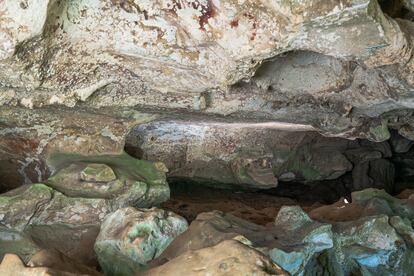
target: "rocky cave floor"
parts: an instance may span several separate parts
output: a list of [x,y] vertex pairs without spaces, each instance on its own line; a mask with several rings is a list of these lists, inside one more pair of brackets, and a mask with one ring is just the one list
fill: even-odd
[[[303,160],[299,167],[294,160],[304,147],[309,147],[308,140],[290,141],[289,148],[294,151],[293,160],[294,166],[286,165],[297,180],[281,181],[272,188],[264,189],[217,182],[226,172],[224,164],[215,181],[181,175],[177,178],[177,170],[168,169],[164,163],[137,159],[125,153],[121,155],[88,157],[64,154],[51,157],[57,169],[43,184],[27,184],[0,195],[0,253],[3,260],[0,266],[0,275],[127,275],[372,275],[410,275],[414,257],[414,186],[411,181],[414,170],[414,143],[393,131],[390,140],[380,143],[321,137],[317,135],[311,140],[312,147],[305,152],[314,158]],[[354,164],[331,179],[322,179],[314,172],[321,164],[325,170],[340,169],[341,157],[334,154],[339,148]],[[259,184],[268,179],[267,170],[249,166],[247,173]],[[131,144],[131,139],[125,149],[148,159],[150,150],[141,144]],[[217,168],[218,159],[205,163],[203,169]],[[337,156],[329,163],[320,163],[326,154]],[[322,150],[324,155],[316,155],[320,150],[320,138],[330,151]],[[370,182],[360,190],[356,184],[363,181]],[[164,143],[159,143],[157,149],[164,150]],[[201,172],[198,166],[193,175]],[[314,168],[311,175],[307,166]],[[373,149],[382,149],[382,155]],[[305,137],[316,135],[307,132]]]

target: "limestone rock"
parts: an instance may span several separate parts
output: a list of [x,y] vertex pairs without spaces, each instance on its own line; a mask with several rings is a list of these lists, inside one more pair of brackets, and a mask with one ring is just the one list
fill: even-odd
[[200,213],[195,220],[190,224],[189,229],[175,239],[152,265],[159,264],[171,260],[188,251],[193,251],[208,247],[214,246],[223,241],[233,239],[242,235],[249,243],[256,240],[260,241],[267,237],[274,238],[270,235],[265,233],[266,228],[263,226],[257,225],[229,214],[218,211]]
[[348,145],[347,141],[324,138],[313,132],[304,130],[298,130],[293,126],[278,124],[270,125],[214,122],[209,123],[184,121],[160,121],[137,126],[129,135],[126,142],[128,151],[136,157],[152,161],[160,160],[166,165],[169,170],[168,176],[180,179],[190,179],[216,186],[233,186],[237,185],[252,188],[261,188],[266,189],[276,187],[278,177],[285,181],[288,175],[292,176],[288,179],[305,182],[330,179],[336,179],[352,169],[352,165],[343,154]]
[[[102,164],[73,164],[61,170],[47,180],[47,185],[63,193],[68,196],[75,197],[98,198],[111,198],[118,192],[122,191],[123,185],[122,181],[116,179],[116,177],[112,170],[109,166]],[[98,171],[95,175],[91,171],[95,165],[104,166],[106,167],[102,168],[108,172],[102,171],[103,174],[107,173],[107,176],[103,175],[99,175]],[[95,180],[99,178],[99,182]]]
[[99,262],[106,275],[134,275],[145,268],[150,261],[159,256],[172,241],[176,237],[187,229],[187,223],[185,219],[171,212],[164,211],[156,208],[148,209],[142,209],[127,208],[118,210],[107,216],[101,226],[100,232],[95,244],[95,251],[98,257]]
[[[148,2],[106,0],[102,1],[82,0],[78,3],[59,1],[29,0],[19,3],[10,0],[1,2],[0,57],[0,105],[43,108],[52,113],[66,113],[64,117],[78,116],[77,111],[96,116],[100,107],[130,107],[130,111],[143,107],[157,113],[166,110],[179,114],[191,114],[195,111],[206,118],[217,117],[207,115],[232,115],[235,121],[292,123],[299,128],[303,125],[314,128],[325,135],[385,141],[390,135],[388,128],[413,125],[411,94],[407,93],[413,89],[413,22],[405,19],[404,11],[412,8],[411,1],[347,0],[343,2],[314,0],[306,1],[246,1],[221,0],[209,1],[186,0],[178,3],[165,0]],[[71,107],[75,112],[67,112],[53,105]],[[108,138],[112,123],[101,128],[109,127],[103,136]],[[106,138],[99,137],[105,145]]]
[[[102,199],[74,198],[68,197],[43,184],[34,184],[29,186],[16,189],[0,196],[2,204],[0,210],[1,217],[0,224],[7,226],[8,228],[17,230],[22,235],[26,235],[42,248],[56,248],[68,255],[88,264],[94,264],[93,244],[99,232],[99,226],[105,215],[111,211],[111,206],[106,200]],[[19,247],[21,242],[19,236],[13,235],[8,236],[18,238],[10,244],[10,251],[14,246]],[[28,251],[30,248],[31,243],[28,243]]]
[[38,214],[49,204],[53,196],[53,190],[45,185],[41,184],[35,184],[21,187],[4,194],[0,194],[0,223],[6,226],[22,231],[31,221]]
[[275,221],[275,227],[279,233],[279,241],[280,245],[274,248],[270,248],[269,253],[270,258],[288,272],[293,275],[303,275],[312,258],[324,251],[333,247],[333,234],[331,229],[331,225],[319,223],[311,220],[305,212],[299,207],[283,207],[279,212]]
[[116,176],[112,169],[108,166],[104,164],[89,164],[81,171],[80,175],[80,179],[83,181],[88,182],[110,182],[116,180]]
[[372,189],[352,193],[352,203],[342,200],[331,206],[325,206],[311,211],[310,215],[314,219],[332,223],[334,235],[334,248],[326,252],[319,260],[321,264],[326,269],[347,275],[353,273],[406,274],[408,267],[412,266],[412,248],[414,231],[412,227],[414,205],[411,199],[400,199],[394,198],[383,191]]
[[120,109],[110,115],[100,112],[91,113],[84,111],[57,110],[44,109],[30,110],[23,108],[0,107],[0,135],[1,139],[0,156],[0,192],[8,191],[21,185],[42,182],[46,180],[50,175],[58,170],[68,166],[72,163],[70,159],[64,160],[49,160],[52,155],[69,153],[84,156],[111,155],[119,155],[123,153],[124,143],[124,137],[132,126],[154,117],[153,115]]
[[142,275],[232,275],[289,275],[271,261],[268,257],[248,246],[234,240],[226,240],[214,246],[187,252],[181,255],[167,263],[159,267],[147,271]]
[[29,261],[27,262],[27,266],[32,267],[47,267],[54,270],[63,271],[71,273],[78,275],[85,275],[98,276],[102,274],[66,256],[60,252],[54,249],[50,250],[41,250],[31,257]]
[[25,234],[13,229],[5,227],[0,225],[0,259],[4,259],[3,258],[5,254],[14,254],[18,256],[26,263],[30,260],[31,257],[42,249],[36,244],[33,241],[30,237]]
[[87,264],[94,265],[96,259],[93,252],[93,244],[99,232],[100,225],[105,215],[111,211],[110,207],[106,201],[102,199],[72,198],[67,197],[60,193],[55,191],[53,199],[42,212],[35,216],[25,230],[34,240],[44,248],[55,248],[67,254],[68,256]]
[[[26,267],[17,255],[11,254],[6,254],[3,259],[0,265],[0,275],[9,276],[19,275],[24,276],[75,276],[80,274],[57,270],[44,267]],[[82,274],[80,275],[89,275],[87,274]]]
[[306,265],[310,263],[311,259],[319,253],[333,246],[331,226],[329,224],[325,224],[312,221],[299,207],[283,207],[280,212],[274,224],[266,227],[254,224],[231,215],[222,213],[217,211],[208,213],[203,213],[198,216],[196,220],[192,222],[188,230],[174,240],[171,244],[157,260],[152,263],[152,267],[171,260],[187,252],[215,246],[223,241],[235,239],[255,248],[266,254],[275,263],[291,274],[298,275],[304,272]]
[[[69,196],[75,197],[107,199],[113,210],[130,206],[145,208],[157,205],[169,199],[170,193],[169,187],[166,181],[165,172],[165,168],[158,163],[153,163],[146,161],[134,159],[125,153],[117,156],[85,156],[62,154],[58,154],[51,157],[58,165],[61,159],[64,163],[58,166],[64,166],[70,159],[73,163],[66,167],[60,170],[54,175],[48,179],[47,184],[57,190]],[[86,169],[90,168],[91,164],[94,166],[100,166],[110,171],[110,180],[106,181],[86,181],[82,179]]]

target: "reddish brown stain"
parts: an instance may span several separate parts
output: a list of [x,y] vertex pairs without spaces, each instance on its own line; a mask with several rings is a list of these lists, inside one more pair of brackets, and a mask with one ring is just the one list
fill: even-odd
[[199,5],[196,5],[198,11],[201,6],[201,11],[202,15],[199,18],[200,29],[204,30],[205,32],[205,25],[208,24],[208,20],[216,15],[216,10],[211,0],[207,0],[207,5],[202,5],[197,1],[193,2]]
[[256,36],[256,32],[253,32],[250,38],[251,41],[255,40]]
[[240,22],[236,19],[234,21],[233,19],[230,23],[230,25],[233,29],[234,28],[238,27],[239,23]]
[[176,16],[177,16],[177,10],[184,9],[182,8],[188,7],[201,12],[201,16],[199,17],[199,21],[200,29],[205,31],[205,25],[209,24],[208,23],[208,20],[216,15],[216,9],[213,4],[212,0],[208,0],[206,4],[201,4],[199,0],[172,0],[172,4],[168,4],[167,8],[169,9],[163,10],[170,14]]

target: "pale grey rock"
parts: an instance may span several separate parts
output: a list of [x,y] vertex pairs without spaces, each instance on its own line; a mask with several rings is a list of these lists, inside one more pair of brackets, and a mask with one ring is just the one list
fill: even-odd
[[[388,136],[387,130],[399,116],[397,110],[414,108],[409,93],[413,88],[413,23],[407,20],[395,19],[384,14],[376,0],[320,1],[273,1],[189,0],[179,2],[168,0],[148,1],[82,0],[77,2],[51,1],[2,2],[0,8],[5,29],[1,29],[2,55],[5,59],[0,62],[0,105],[18,105],[30,108],[60,105],[78,108],[83,105],[92,108],[114,106],[143,107],[157,112],[161,109],[216,115],[235,115],[244,119],[267,120],[311,126],[324,134],[352,138],[358,137],[383,142]],[[399,123],[413,124],[411,115]],[[393,111],[393,118],[377,119]],[[410,9],[412,3],[406,0],[404,5]]]

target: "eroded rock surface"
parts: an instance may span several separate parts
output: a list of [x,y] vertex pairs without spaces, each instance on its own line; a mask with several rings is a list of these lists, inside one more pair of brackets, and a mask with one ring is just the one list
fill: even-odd
[[235,240],[226,240],[214,246],[187,252],[165,264],[144,273],[142,275],[175,275],[179,274],[194,275],[238,275],[242,274],[251,275],[290,275],[276,265],[267,257],[258,251],[251,248]]
[[175,238],[187,229],[187,221],[174,213],[155,208],[149,209],[142,209],[126,208],[117,210],[117,211],[107,216],[102,224],[100,232],[95,244],[95,251],[98,257],[99,262],[106,275],[135,275],[146,268],[147,264],[152,260],[158,257]]
[[[297,206],[286,206],[281,209],[274,222],[265,226],[260,226],[233,216],[219,212],[202,213],[191,224],[188,230],[174,240],[171,244],[158,259],[152,262],[152,266],[168,267],[168,263],[174,264],[180,259],[184,265],[186,263],[180,257],[189,255],[203,248],[213,248],[224,241],[237,240],[265,254],[275,263],[292,275],[321,275],[325,274],[344,275],[350,275],[372,273],[382,275],[408,275],[412,264],[414,231],[412,227],[412,196],[408,199],[396,199],[383,191],[374,189],[368,189],[353,194],[351,203],[343,199],[334,205],[317,208],[311,211],[309,216]],[[188,266],[188,271],[198,266]]]
[[[70,1],[48,0],[0,0],[0,193],[0,219],[0,250],[0,254],[16,253],[22,260],[8,254],[0,267],[1,274],[7,275],[13,270],[23,275],[76,273],[50,264],[50,268],[30,268],[23,264],[40,249],[56,249],[88,265],[96,265],[93,246],[106,215],[124,207],[149,208],[168,200],[169,189],[166,179],[202,183],[221,188],[278,189],[281,182],[308,188],[293,193],[302,194],[325,181],[338,186],[333,197],[364,189],[333,205],[305,214],[299,207],[282,207],[274,222],[267,226],[254,224],[224,213],[214,212],[200,214],[187,231],[172,241],[178,231],[150,256],[131,264],[139,266],[152,260],[171,242],[169,246],[151,265],[161,265],[146,272],[151,275],[173,275],[189,269],[194,274],[286,274],[324,274],[403,275],[411,272],[413,255],[413,214],[412,197],[398,200],[378,190],[363,190],[373,187],[395,194],[410,186],[414,177],[414,100],[414,6],[412,0],[259,0],[86,0]],[[133,234],[134,242],[122,240],[124,245],[147,243]],[[125,153],[124,149],[135,157],[152,161],[137,160]],[[238,257],[228,260],[228,253]]]
[[[112,169],[109,165],[93,163],[76,163],[60,171],[47,181],[47,185],[43,184],[26,185],[4,194],[0,195],[0,224],[8,228],[1,234],[0,241],[6,245],[8,238],[15,237],[16,241],[9,244],[9,253],[15,253],[24,258],[33,253],[31,249],[36,243],[41,248],[56,249],[81,262],[90,265],[96,264],[96,258],[93,248],[100,229],[101,224],[106,215],[118,209],[130,206],[141,207],[150,207],[161,203],[169,198],[169,188],[165,180],[165,176],[161,165],[156,166],[146,161],[130,160],[125,156],[111,159],[110,165],[119,164]],[[111,188],[109,192],[101,189],[104,184]],[[24,234],[33,239],[34,243],[25,239]],[[81,156],[75,156],[73,157],[83,160]],[[27,242],[27,249],[22,248]],[[93,193],[98,190],[102,193]],[[85,189],[86,185],[91,189]]]

